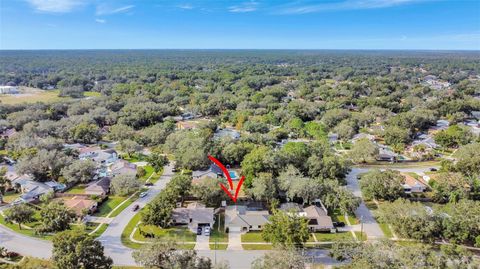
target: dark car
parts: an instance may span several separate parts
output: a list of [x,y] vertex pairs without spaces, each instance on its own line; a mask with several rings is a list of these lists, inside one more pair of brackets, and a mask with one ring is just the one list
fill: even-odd
[[430,171],[434,172],[439,170],[436,168],[430,168]]
[[133,208],[132,211],[134,211],[134,212],[138,210],[140,207],[137,203]]
[[148,182],[144,184],[146,185],[144,186],[153,186],[154,184],[150,182]]
[[336,227],[345,227],[345,223],[343,222],[333,222],[333,225]]
[[201,235],[202,233],[202,227],[197,227],[197,235]]
[[177,167],[173,167],[172,170],[172,172],[178,172],[178,171]]

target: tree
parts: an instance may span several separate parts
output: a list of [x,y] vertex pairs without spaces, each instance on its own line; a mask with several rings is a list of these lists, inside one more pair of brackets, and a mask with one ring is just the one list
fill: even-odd
[[380,220],[391,225],[397,235],[403,238],[409,238],[429,242],[433,241],[441,234],[441,225],[440,218],[436,212],[431,212],[422,204],[418,202],[410,202],[409,200],[401,199],[395,200],[397,201],[384,203],[380,208],[378,216]]
[[209,258],[202,257],[198,257],[196,251],[190,250],[182,251],[178,251],[178,245],[173,241],[169,240],[165,241],[163,240],[155,240],[150,244],[146,244],[138,250],[134,251],[132,255],[136,263],[148,268],[154,268],[175,269],[179,268],[186,269],[211,269],[212,265]]
[[204,129],[196,132],[185,130],[178,131],[169,135],[165,143],[165,148],[168,153],[174,153],[176,164],[179,167],[193,170],[206,168],[210,162],[207,156],[207,154],[210,143],[208,139],[212,132]]
[[151,155],[147,156],[146,161],[153,167],[155,172],[157,173],[161,171],[165,165],[166,165],[169,163],[168,158],[164,155],[163,155],[156,153],[152,153]]
[[49,150],[44,149],[40,150],[32,156],[23,156],[17,163],[15,167],[17,173],[22,174],[31,174],[36,180],[41,181],[46,181],[50,179],[56,179],[60,174],[62,168],[71,162],[72,158],[61,151],[55,150]]
[[268,172],[268,171],[272,165],[269,161],[268,157],[275,153],[268,147],[261,146],[252,150],[250,153],[246,154],[241,164],[242,170],[246,177],[245,184],[247,186],[251,186],[253,179],[258,173],[263,172]]
[[104,252],[104,248],[99,241],[97,241],[92,237],[85,233],[80,231],[73,230],[71,231],[65,231],[57,234],[53,237],[52,242],[53,243],[52,258],[54,264],[57,268],[82,269],[94,268],[105,269],[112,268],[113,260],[109,257],[105,256]]
[[95,124],[84,123],[80,123],[80,124],[73,127],[70,131],[73,141],[78,142],[89,144],[97,142],[101,137],[100,131],[99,127]]
[[463,199],[456,203],[450,203],[445,208],[445,212],[449,217],[442,218],[442,222],[443,230],[442,229],[443,236],[453,244],[464,244],[475,245],[477,238],[480,238],[480,201],[475,201]]
[[20,205],[15,205],[10,208],[6,209],[4,212],[5,217],[5,221],[9,223],[13,223],[14,222],[18,224],[20,230],[22,229],[21,224],[26,223],[27,223],[33,220],[33,216],[35,212],[29,205],[25,204],[18,204]]
[[341,186],[337,180],[323,180],[321,188],[321,199],[324,205],[330,212],[338,210],[343,214],[353,214],[360,204],[361,200],[359,197],[357,197],[349,190],[344,186]]
[[366,199],[382,199],[392,201],[402,196],[404,192],[402,185],[404,181],[404,177],[398,171],[390,170],[381,171],[377,169],[370,171],[362,176],[362,180],[360,182],[360,186],[363,194]]
[[40,210],[41,221],[41,225],[36,229],[41,233],[62,231],[70,228],[70,223],[76,215],[72,211],[67,208],[60,202],[52,201]]
[[337,133],[340,139],[346,141],[350,139],[354,136],[355,132],[354,126],[354,123],[349,120],[342,120],[333,130],[333,132]]
[[379,149],[378,148],[373,142],[366,138],[363,138],[358,140],[353,144],[352,148],[348,154],[351,160],[355,163],[363,163],[374,162],[379,153]]
[[453,125],[444,130],[440,131],[435,134],[434,138],[436,143],[437,143],[443,147],[450,148],[455,148],[461,145],[466,145],[473,139],[473,135],[466,127],[457,125]]
[[112,126],[111,126],[109,130],[108,137],[109,139],[118,141],[135,138],[136,132],[135,134],[135,130],[131,127],[126,125],[121,124],[117,124]]
[[270,223],[265,224],[264,228],[262,232],[262,237],[265,241],[270,242],[275,246],[287,247],[289,248],[303,245],[307,241],[309,237],[308,220],[295,214],[290,214],[286,212],[278,210],[274,210],[273,214],[270,218]]
[[68,183],[74,184],[79,182],[86,183],[92,180],[95,174],[96,169],[96,165],[93,161],[89,160],[76,160],[69,165],[65,167],[61,170],[62,175]]
[[455,170],[469,177],[472,177],[480,175],[480,157],[478,153],[480,152],[480,143],[473,143],[460,147],[455,154],[457,160],[454,166]]
[[132,140],[128,139],[127,139],[120,141],[119,148],[120,150],[127,153],[128,157],[129,157],[133,154],[139,152],[144,148],[136,142]]
[[135,175],[127,174],[120,174],[113,177],[110,184],[111,190],[114,194],[121,196],[124,196],[129,195],[137,191],[138,191],[142,184],[141,183],[136,177]]
[[287,197],[292,200],[296,198],[301,198],[304,203],[309,203],[313,199],[319,196],[321,189],[319,180],[307,178],[297,169],[293,166],[289,164],[285,170],[281,172],[278,178],[279,182],[280,189],[286,192]]
[[227,185],[225,180],[216,179],[212,178],[205,178],[199,183],[194,185],[191,192],[193,196],[197,197],[200,200],[207,205],[212,206],[220,206],[221,201],[229,199],[225,192],[220,188],[219,183],[223,183],[226,187]]
[[434,250],[434,247],[423,244],[410,244],[407,246],[400,245],[388,240],[382,240],[371,243],[348,241],[341,240],[334,242],[329,255],[338,260],[343,261],[347,260],[350,262],[340,267],[345,269],[364,268],[368,269],[395,268],[473,268],[477,265],[473,260],[473,255],[464,249],[456,247],[442,247],[440,252]]
[[410,133],[409,129],[408,129],[393,125],[390,125],[385,128],[384,135],[385,143],[389,145],[406,144],[410,141]]
[[471,191],[472,193],[473,183],[468,178],[464,176],[460,173],[450,172],[442,172],[435,177],[430,183],[433,190],[433,199],[438,202],[455,202],[462,198],[469,198]]
[[278,250],[264,254],[263,256],[256,259],[252,262],[252,269],[269,269],[273,268],[280,269],[304,269],[306,265],[306,262],[304,257],[298,254],[295,250],[290,250],[282,249]]
[[254,179],[252,184],[252,188],[248,189],[248,194],[257,200],[265,201],[269,204],[277,195],[277,183],[272,174],[270,173],[259,173],[258,177]]

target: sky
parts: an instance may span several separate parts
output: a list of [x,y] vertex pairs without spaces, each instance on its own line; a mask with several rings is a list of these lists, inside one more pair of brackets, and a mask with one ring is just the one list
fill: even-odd
[[14,0],[0,0],[0,49],[371,49],[444,50],[480,50],[480,0],[299,0],[295,1],[275,0],[250,0],[244,1],[228,0]]

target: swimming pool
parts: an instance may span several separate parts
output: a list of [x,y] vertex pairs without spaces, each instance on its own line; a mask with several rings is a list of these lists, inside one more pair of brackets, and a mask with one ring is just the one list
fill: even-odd
[[229,174],[232,180],[238,179],[239,178],[236,172],[232,170],[229,170]]

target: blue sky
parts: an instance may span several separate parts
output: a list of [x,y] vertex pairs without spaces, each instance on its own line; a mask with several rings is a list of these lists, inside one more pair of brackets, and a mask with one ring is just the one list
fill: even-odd
[[226,0],[156,0],[112,0],[108,1],[94,0],[2,0],[0,4],[0,49],[144,49],[148,48],[195,49],[382,49],[405,49],[480,50],[480,0],[457,1],[437,0],[307,0],[292,1],[276,0],[272,1],[250,0],[246,1]]

